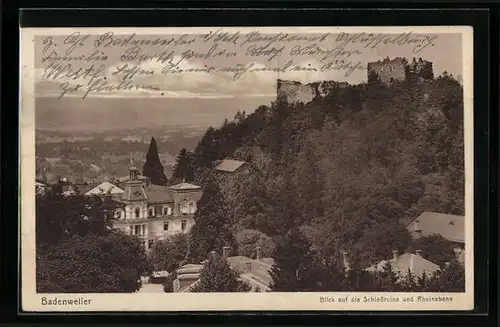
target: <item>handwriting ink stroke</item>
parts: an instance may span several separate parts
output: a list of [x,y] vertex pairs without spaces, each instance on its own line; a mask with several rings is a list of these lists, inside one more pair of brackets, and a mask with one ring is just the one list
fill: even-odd
[[65,53],[66,55],[70,55],[77,47],[81,47],[84,46],[85,42],[89,37],[89,34],[83,35],[80,34],[80,32],[76,32],[69,35],[65,38],[63,42],[65,45],[69,45]]
[[252,43],[266,43],[266,45],[270,45],[275,42],[320,42],[318,43],[324,42],[328,39],[329,33],[318,35],[291,35],[287,33],[269,34],[262,35],[257,31],[252,31],[244,36],[245,38],[240,45],[241,46]]
[[346,47],[349,45],[358,44],[362,44],[366,48],[374,49],[383,44],[393,44],[401,46],[406,45],[414,45],[413,53],[417,53],[430,46],[434,46],[434,43],[438,36],[416,35],[411,32],[407,32],[396,35],[365,33],[366,32],[349,34],[342,32],[337,37],[336,41],[340,43],[341,46]]
[[90,93],[95,92],[97,93],[102,92],[110,92],[119,90],[123,90],[127,91],[132,90],[150,90],[159,91],[159,88],[154,86],[148,85],[143,85],[134,83],[130,80],[123,80],[118,84],[112,84],[105,80],[101,78],[99,78],[89,85],[82,98],[85,99]]
[[219,68],[216,71],[224,73],[229,73],[233,74],[233,81],[237,81],[239,79],[248,72],[248,73],[267,72],[285,73],[288,72],[305,72],[318,71],[315,67],[296,65],[293,60],[289,60],[284,66],[280,67],[256,67],[254,62],[248,65],[238,64],[231,66]]
[[215,43],[224,43],[224,42],[236,44],[240,37],[240,30],[235,33],[231,33],[225,32],[224,33],[222,29],[220,29],[216,31],[215,32],[211,31],[201,37],[202,41],[205,42],[211,41]]
[[344,60],[340,59],[341,60],[335,60],[327,63],[321,66],[320,69],[321,72],[332,71],[345,71],[345,72],[344,76],[347,77],[351,75],[354,71],[359,70],[365,70],[368,68],[359,61],[355,62],[357,61]]
[[169,46],[167,45],[176,46],[189,45],[195,42],[196,39],[186,34],[181,35],[178,37],[173,37],[163,38],[157,37],[154,39],[146,39],[138,38],[136,34],[134,33],[128,36],[119,37],[115,36],[113,32],[108,32],[99,36],[94,42],[94,47],[120,47],[143,46]]
[[52,50],[47,56],[42,57],[42,63],[49,62],[59,62],[63,61],[70,62],[92,62],[99,61],[103,62],[107,60],[108,56],[98,50],[96,50],[90,54],[82,54],[74,56],[70,55],[59,55],[56,51]]
[[206,51],[202,52],[198,52],[191,49],[189,49],[185,51],[181,54],[182,59],[188,59],[188,60],[193,58],[200,59],[204,59],[220,57],[235,57],[239,54],[237,52],[227,51],[226,49],[222,48],[217,44],[217,43],[213,45]]
[[78,92],[76,91],[80,90],[83,85],[81,84],[72,84],[68,82],[65,82],[60,85],[61,92],[58,98],[57,98],[58,100],[62,98],[64,96],[69,93]]
[[70,63],[63,65],[54,63],[50,63],[45,69],[43,75],[43,79],[54,80],[65,79],[65,78],[73,80],[81,79],[88,80],[88,83],[90,83],[99,76],[104,71],[105,65],[96,66],[93,64],[87,67],[74,68]]
[[316,44],[306,45],[297,44],[291,48],[289,54],[292,56],[321,56],[320,63],[327,59],[333,58],[342,57],[348,58],[352,56],[360,55],[363,53],[359,50],[352,50],[346,49],[340,45],[333,48],[325,48],[321,47]]
[[278,56],[282,55],[283,51],[285,48],[284,46],[279,48],[269,45],[271,44],[267,44],[265,45],[250,45],[247,49],[247,50],[245,54],[247,56],[255,57],[253,56],[262,57],[268,57],[268,61],[271,61]]
[[129,79],[131,79],[139,75],[143,75],[150,76],[155,74],[155,71],[150,69],[151,70],[142,69],[140,66],[136,65],[123,64],[115,67],[114,66],[115,71],[113,71],[110,75],[122,77],[120,78],[124,80]]
[[53,39],[50,35],[49,37],[47,37],[43,38],[43,42],[42,40],[44,46],[42,52],[43,53],[45,54],[54,44],[55,47]]

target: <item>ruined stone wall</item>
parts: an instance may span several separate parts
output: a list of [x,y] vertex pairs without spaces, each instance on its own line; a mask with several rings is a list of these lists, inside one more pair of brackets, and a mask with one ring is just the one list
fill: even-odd
[[294,81],[278,80],[277,85],[277,96],[282,97],[286,99],[288,103],[296,103],[301,102],[305,104],[311,101],[316,97],[320,97],[324,98],[329,92],[333,87],[342,87],[349,86],[349,84],[345,82],[329,81],[313,82],[315,83],[304,84]]
[[418,62],[414,57],[413,60],[408,66],[409,66],[409,73],[413,74],[421,78],[426,79],[433,79],[433,66],[432,62],[427,61],[420,58],[419,58]]
[[390,84],[396,81],[402,81],[406,79],[407,63],[406,58],[396,58],[392,60],[386,59],[385,60],[371,63],[368,63],[367,67],[367,71],[368,75],[375,73],[383,84]]
[[297,102],[307,103],[313,100],[316,94],[315,90],[313,86],[309,84],[303,84],[299,82],[282,80],[278,80],[277,85],[277,96],[281,98],[282,97],[286,99],[288,103],[299,103]]

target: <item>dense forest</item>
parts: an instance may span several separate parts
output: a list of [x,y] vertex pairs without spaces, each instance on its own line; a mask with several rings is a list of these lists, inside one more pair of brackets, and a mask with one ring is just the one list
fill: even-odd
[[[249,235],[271,251],[293,227],[297,227],[323,257],[338,257],[344,249],[362,266],[366,267],[380,260],[391,257],[392,250],[406,251],[416,246],[404,226],[424,211],[431,211],[464,215],[463,93],[461,84],[447,73],[432,80],[423,81],[413,77],[387,86],[372,78],[369,83],[351,86],[333,86],[325,98],[317,98],[309,103],[287,103],[286,98],[279,98],[269,106],[260,106],[252,113],[238,112],[232,121],[227,121],[218,128],[209,128],[193,151],[180,150],[172,177],[177,180],[184,178],[204,186],[216,177],[220,186],[225,213],[235,239],[247,243]],[[248,161],[251,167],[250,175],[215,176],[212,168],[214,161],[228,157]]]

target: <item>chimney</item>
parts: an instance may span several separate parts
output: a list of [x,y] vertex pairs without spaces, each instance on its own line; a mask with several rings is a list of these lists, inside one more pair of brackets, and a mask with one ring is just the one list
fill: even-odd
[[398,252],[398,250],[394,250],[392,251],[393,255],[393,261],[397,261],[398,257],[399,257]]
[[257,246],[256,249],[256,259],[259,260],[262,258],[262,250],[260,246]]
[[229,257],[230,250],[231,248],[227,246],[224,246],[223,249],[223,258],[226,259]]
[[252,262],[249,260],[245,262],[245,273],[250,273],[252,270]]
[[346,251],[342,251],[343,260],[343,264],[345,268],[348,268],[349,266],[348,256],[348,252]]
[[422,256],[422,250],[415,250],[416,255],[421,256]]

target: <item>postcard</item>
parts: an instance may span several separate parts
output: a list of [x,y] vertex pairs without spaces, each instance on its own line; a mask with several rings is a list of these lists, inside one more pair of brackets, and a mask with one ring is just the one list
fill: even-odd
[[21,299],[23,311],[33,312],[318,310],[325,311],[436,310],[469,310],[474,307],[473,98],[473,28],[466,26],[384,27],[211,27],[151,28],[22,28],[20,60],[20,171]]

